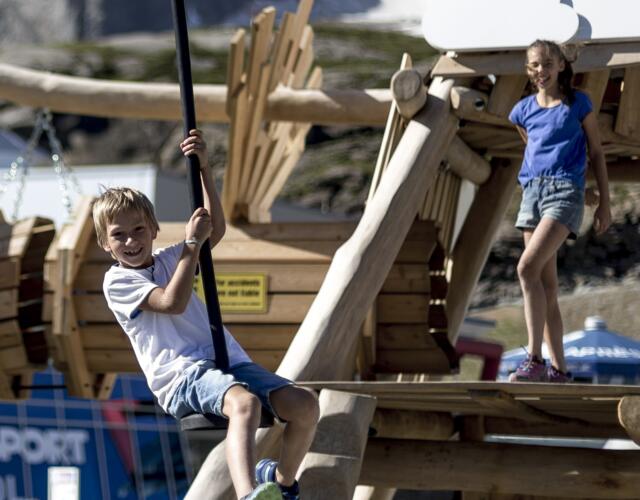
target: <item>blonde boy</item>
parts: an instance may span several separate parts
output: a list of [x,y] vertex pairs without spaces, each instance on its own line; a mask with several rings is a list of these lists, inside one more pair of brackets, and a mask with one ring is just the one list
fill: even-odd
[[[192,290],[200,247],[207,241],[214,247],[226,232],[223,212],[208,165],[207,148],[200,131],[193,130],[180,146],[185,155],[198,155],[206,207],[194,211],[185,227],[185,240],[152,252],[152,245],[159,229],[151,202],[141,192],[128,188],[109,188],[93,204],[93,217],[99,245],[117,261],[105,274],[104,291],[108,304],[130,340],[150,388],[165,411],[177,418],[193,413],[212,413],[229,419],[226,451],[230,474],[239,499],[297,499],[299,494],[295,474],[312,441],[319,413],[317,399],[314,394],[256,365],[225,328],[224,332],[231,367],[226,374],[216,368],[206,308]],[[255,436],[263,404],[286,425],[279,461],[265,459],[256,466]]]

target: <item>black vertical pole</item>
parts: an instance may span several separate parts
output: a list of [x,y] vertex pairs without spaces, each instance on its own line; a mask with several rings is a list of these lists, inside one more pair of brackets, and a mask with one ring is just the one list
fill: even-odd
[[[185,137],[189,136],[189,131],[196,128],[196,122],[187,27],[184,4],[184,0],[172,0],[178,72],[180,85]],[[229,367],[228,354],[225,341],[209,240],[202,245],[199,256],[199,262],[215,355],[216,366],[223,371],[227,371]],[[199,162],[196,155],[187,156],[187,167],[192,211],[204,205],[203,191],[201,183]]]

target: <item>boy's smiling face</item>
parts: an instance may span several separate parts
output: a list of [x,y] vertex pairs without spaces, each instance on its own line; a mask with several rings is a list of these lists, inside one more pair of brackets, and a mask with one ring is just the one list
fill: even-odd
[[127,268],[144,268],[153,264],[152,249],[152,243],[158,233],[149,224],[142,212],[135,210],[129,210],[119,214],[107,224],[107,244],[103,247],[105,251],[110,252],[120,265]]

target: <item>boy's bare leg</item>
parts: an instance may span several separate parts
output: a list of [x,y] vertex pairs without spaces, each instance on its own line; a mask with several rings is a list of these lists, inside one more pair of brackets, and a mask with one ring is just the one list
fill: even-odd
[[570,232],[565,225],[547,217],[543,217],[541,221],[533,232],[529,231],[524,231],[525,249],[518,264],[518,274],[523,292],[525,316],[528,333],[528,347],[530,354],[541,358],[541,348],[547,315],[547,304],[545,292],[542,280],[542,272],[545,265],[563,243]]
[[563,337],[563,324],[560,310],[558,302],[558,294],[557,257],[555,253],[545,265],[542,272],[542,280],[546,298],[547,306],[547,311],[546,322],[544,332],[544,337],[550,352],[552,365],[565,373],[566,365],[564,356]]
[[254,489],[254,470],[256,459],[255,434],[259,425],[261,412],[261,404],[258,398],[239,385],[234,385],[226,392],[223,405],[223,414],[229,418],[229,424],[226,439],[226,457],[232,481],[238,498],[242,498]]
[[284,432],[280,456],[276,473],[276,478],[279,483],[285,486],[289,486],[294,483],[297,471],[313,440],[319,416],[319,408],[318,399],[314,391],[295,386],[287,386],[270,393],[270,401],[278,416],[287,422]]

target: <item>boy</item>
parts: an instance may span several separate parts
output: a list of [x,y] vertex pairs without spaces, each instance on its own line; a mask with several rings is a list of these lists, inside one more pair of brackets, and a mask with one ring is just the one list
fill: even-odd
[[[108,305],[129,338],[148,383],[162,408],[177,419],[191,413],[213,413],[230,419],[226,442],[227,461],[237,497],[241,499],[297,499],[299,495],[295,474],[312,441],[320,411],[315,394],[254,364],[228,331],[224,329],[230,365],[228,374],[216,369],[206,307],[193,292],[192,287],[200,248],[208,238],[212,247],[219,242],[225,231],[223,212],[208,164],[207,148],[200,131],[193,129],[180,146],[185,155],[197,155],[200,164],[205,206],[194,211],[185,228],[185,241],[152,252],[152,243],[159,229],[151,203],[141,192],[127,188],[112,188],[103,193],[93,204],[93,217],[99,245],[118,262],[106,272],[103,286]],[[286,425],[279,462],[265,458],[254,468],[256,457],[254,436],[259,424],[262,404]]]

